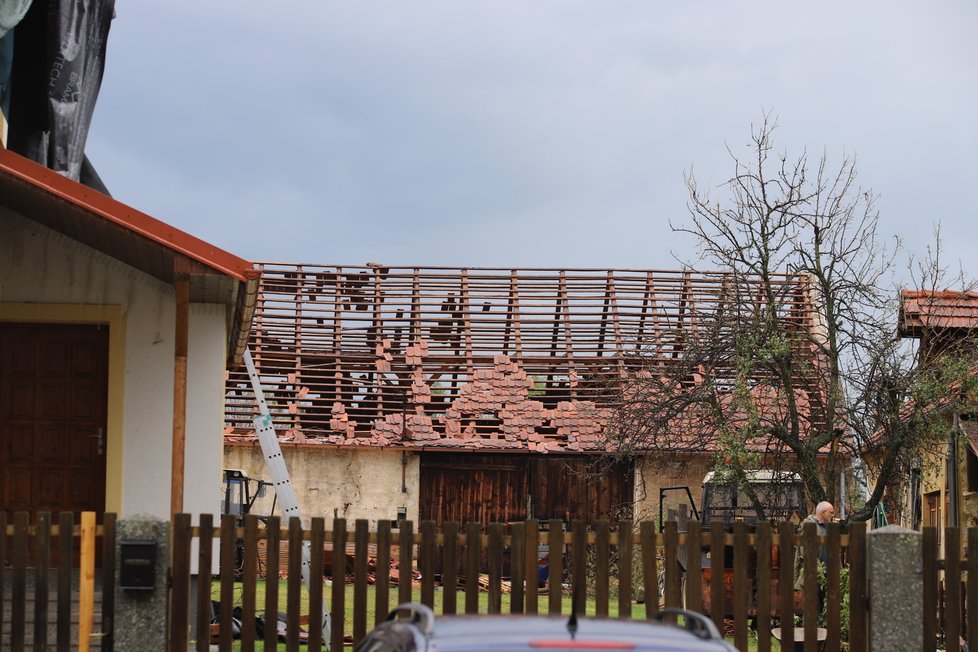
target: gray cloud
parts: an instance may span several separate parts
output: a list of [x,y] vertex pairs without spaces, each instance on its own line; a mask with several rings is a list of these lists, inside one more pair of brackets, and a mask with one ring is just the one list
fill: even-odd
[[724,144],[741,149],[761,111],[772,108],[781,118],[780,142],[792,152],[858,153],[863,183],[881,193],[882,229],[917,243],[928,238],[933,220],[942,219],[950,254],[974,261],[974,211],[969,193],[978,169],[978,133],[973,116],[978,96],[978,43],[973,38],[978,9],[962,1],[929,6],[906,2],[828,3],[808,6],[776,2],[731,3],[563,2],[296,2],[274,7],[252,1],[133,3],[120,6],[110,39],[107,68],[88,150],[116,197],[247,258],[310,262],[468,265],[673,267],[670,250],[692,251],[693,242],[668,232],[667,222],[686,216],[682,171],[692,166],[703,180],[721,183],[731,171]]

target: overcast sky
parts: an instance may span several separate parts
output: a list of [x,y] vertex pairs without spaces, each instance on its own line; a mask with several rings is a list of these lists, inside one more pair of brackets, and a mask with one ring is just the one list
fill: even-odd
[[978,2],[774,2],[450,1],[143,1],[118,1],[108,44],[107,64],[86,151],[116,198],[243,257],[258,261],[347,264],[676,268],[673,251],[688,255],[695,245],[689,236],[670,233],[668,223],[687,220],[683,171],[693,167],[699,180],[717,186],[733,171],[725,146],[745,152],[752,124],[768,109],[779,117],[778,143],[790,152],[857,156],[861,184],[878,192],[882,234],[902,236],[918,251],[941,220],[947,252],[974,270],[978,243],[978,37]]

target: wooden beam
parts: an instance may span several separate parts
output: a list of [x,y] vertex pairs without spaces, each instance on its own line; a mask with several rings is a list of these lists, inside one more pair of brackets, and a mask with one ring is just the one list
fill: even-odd
[[612,289],[610,271],[605,287],[605,294],[602,306],[600,325],[597,348],[597,356],[604,356],[604,346],[607,329],[607,324],[609,316]]
[[[87,652],[91,649],[90,645],[94,626],[94,598],[96,513],[92,512],[82,512],[81,517],[80,540],[79,601],[79,613],[78,648],[79,652]],[[40,649],[39,643],[35,639],[35,649]]]
[[682,290],[680,294],[675,332],[675,342],[673,346],[672,357],[677,359],[681,352],[685,350],[687,329],[693,327],[691,315],[690,317],[690,326],[686,325],[688,305],[692,301],[691,288],[691,279],[690,272],[686,271],[683,276],[683,281]]
[[565,271],[561,269],[558,288],[562,310],[565,343],[566,361],[568,376],[568,388],[571,399],[577,399],[576,382],[576,370],[574,356],[574,348],[572,332],[572,321],[570,313],[570,300],[567,285]]
[[[292,390],[297,409],[299,401],[298,395],[299,388],[302,384],[302,376],[303,366],[302,362],[303,346],[303,309],[305,305],[303,298],[305,292],[303,287],[307,276],[300,265],[296,271],[296,283],[294,299],[295,305],[295,313],[293,318],[294,338],[294,347],[292,355],[296,378]],[[298,410],[291,417],[289,426],[297,431],[301,431],[301,422]],[[313,296],[314,290],[310,289],[309,296]]]
[[623,340],[616,287],[615,283],[614,272],[609,270],[607,275],[608,277],[608,294],[612,316],[613,330],[615,338],[615,353],[619,375],[624,374],[624,361]]
[[185,467],[187,380],[187,365],[189,330],[189,279],[185,277],[175,280],[176,301],[174,376],[171,476],[171,516],[184,511],[184,489]]
[[461,274],[460,299],[460,305],[462,317],[462,327],[464,339],[466,367],[466,373],[469,381],[471,382],[474,376],[473,356],[472,333],[470,315],[471,304],[467,270],[463,269]]

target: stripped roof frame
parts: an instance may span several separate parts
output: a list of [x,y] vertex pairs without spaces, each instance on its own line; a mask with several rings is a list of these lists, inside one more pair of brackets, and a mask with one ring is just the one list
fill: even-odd
[[[688,340],[730,306],[730,274],[655,270],[470,268],[300,265],[261,262],[262,279],[249,344],[282,442],[296,444],[391,446],[419,449],[489,449],[528,452],[591,452],[604,449],[602,436],[626,374],[679,359]],[[226,441],[253,442],[255,407],[245,369],[230,370],[226,388]],[[782,318],[802,329],[814,329],[816,323],[805,278],[786,276],[775,279]]]

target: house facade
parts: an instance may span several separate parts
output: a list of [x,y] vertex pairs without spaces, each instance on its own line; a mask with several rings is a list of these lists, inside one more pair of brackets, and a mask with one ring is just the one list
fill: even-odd
[[259,277],[252,264],[0,147],[0,484],[3,509],[11,511],[110,511],[125,515],[144,513],[167,517],[174,511],[214,513],[219,507],[225,369],[241,359]]
[[[897,510],[896,520],[907,527],[917,528],[931,526],[942,528],[946,526],[972,527],[978,524],[978,411],[957,412],[946,410],[942,414],[948,438],[943,444],[931,450],[921,452],[919,464],[893,486],[892,496]],[[898,326],[901,336],[919,340],[921,360],[930,361],[944,355],[971,354],[962,347],[975,347],[975,336],[978,332],[978,292],[953,290],[935,291],[906,290],[901,293],[901,308]]]

